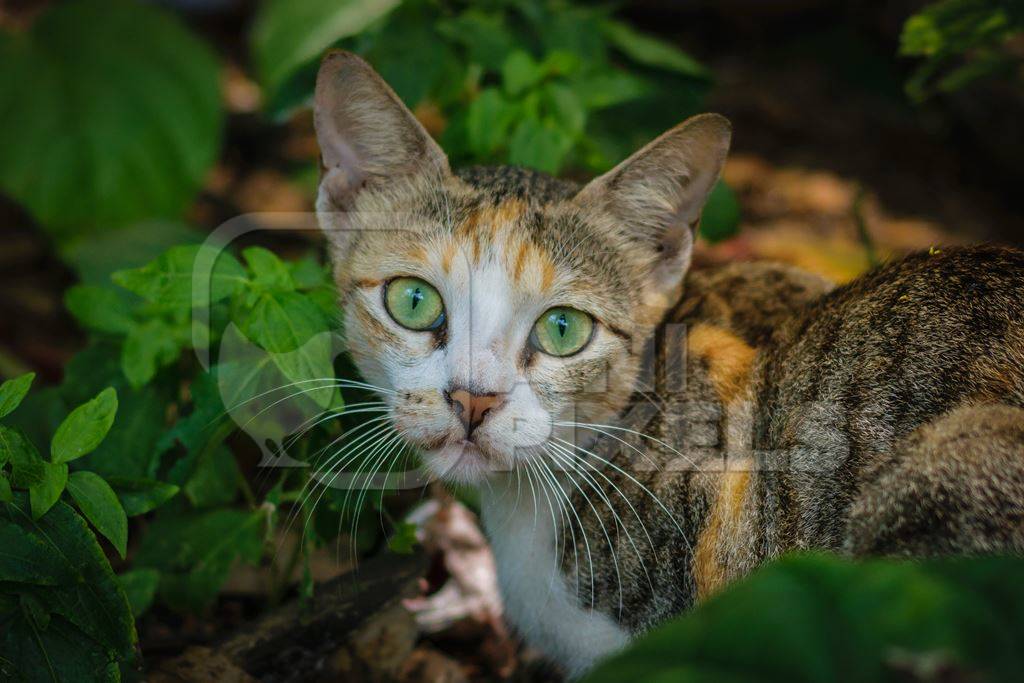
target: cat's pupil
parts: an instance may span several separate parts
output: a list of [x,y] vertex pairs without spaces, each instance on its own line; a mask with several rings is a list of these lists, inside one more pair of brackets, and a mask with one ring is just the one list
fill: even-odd
[[556,322],[559,331],[559,335],[564,338],[567,328],[568,324],[565,316],[566,315],[562,314],[557,317]]
[[414,310],[423,299],[423,295],[419,287],[412,291],[411,298],[412,302],[411,305],[411,309]]

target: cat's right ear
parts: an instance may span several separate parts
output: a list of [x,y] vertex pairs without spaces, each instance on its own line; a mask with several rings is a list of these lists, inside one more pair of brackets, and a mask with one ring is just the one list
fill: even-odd
[[328,53],[322,61],[317,78],[314,102],[314,122],[322,159],[322,173],[317,203],[322,225],[328,232],[333,246],[342,249],[349,240],[345,233],[343,215],[324,221],[325,214],[341,214],[352,209],[356,198],[362,191],[385,188],[390,184],[428,174],[440,178],[448,173],[448,161],[442,150],[395,93],[365,61],[351,53],[339,50]]

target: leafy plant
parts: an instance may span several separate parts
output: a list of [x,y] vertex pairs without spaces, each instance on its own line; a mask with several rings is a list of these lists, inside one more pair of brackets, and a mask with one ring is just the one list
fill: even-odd
[[[263,2],[251,36],[252,52],[268,96],[268,111],[280,117],[310,99],[319,58],[329,46],[345,47],[364,55],[442,144],[455,164],[508,163],[532,167],[551,173],[604,171],[664,130],[700,110],[701,99],[711,83],[707,68],[672,44],[640,32],[613,18],[608,8],[548,0],[497,0],[486,3],[421,0],[337,3],[329,0],[303,0],[299,13],[280,0]],[[738,205],[727,189],[715,194],[715,207],[706,214],[704,233],[714,240],[733,235],[738,227]]]
[[[74,410],[61,422],[50,444],[50,458],[44,458],[22,431],[0,423],[0,538],[4,549],[0,565],[0,650],[6,659],[0,660],[0,673],[25,680],[119,680],[119,666],[132,660],[137,636],[128,600],[88,523],[108,540],[122,559],[126,554],[128,516],[110,485],[102,477],[83,469],[69,475],[69,463],[78,460],[96,448],[109,430],[117,409],[116,393],[110,388]],[[27,375],[7,381],[0,388],[0,414],[9,415],[23,401],[33,376]]]
[[927,7],[907,20],[901,38],[901,54],[926,59],[906,85],[910,97],[920,101],[936,93],[946,93],[958,90],[979,79],[1000,75],[1020,81],[1020,69],[1023,61],[1019,50],[1008,49],[1008,42],[1024,33],[1024,3],[1019,0],[943,0]]
[[706,602],[689,614],[652,631],[586,677],[587,683],[634,681],[801,681],[1016,680],[1024,664],[1024,592],[1012,578],[1024,569],[1024,559],[978,558],[915,563],[879,560],[856,563],[828,555],[791,556],[766,567]]
[[149,4],[120,0],[76,0],[52,5],[25,33],[0,32],[0,109],[6,113],[0,132],[0,188],[25,206],[43,226],[60,235],[124,225],[135,220],[178,215],[185,209],[219,152],[222,121],[217,64],[210,50],[169,14]]

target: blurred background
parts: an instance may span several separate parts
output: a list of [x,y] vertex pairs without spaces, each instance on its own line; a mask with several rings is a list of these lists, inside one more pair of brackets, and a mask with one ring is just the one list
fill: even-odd
[[[35,371],[35,390],[13,419],[42,445],[61,415],[105,386],[117,386],[122,399],[106,454],[93,454],[89,467],[111,480],[126,476],[128,450],[144,452],[153,461],[139,472],[181,490],[165,507],[133,516],[126,560],[107,552],[117,574],[129,574],[143,660],[150,671],[179,666],[183,653],[208,666],[213,643],[347,569],[353,557],[390,555],[379,570],[399,582],[421,577],[412,605],[419,617],[362,649],[340,649],[329,670],[374,679],[375,657],[404,666],[386,675],[407,680],[545,679],[503,629],[494,591],[487,550],[472,517],[472,497],[434,489],[371,505],[365,533],[347,498],[325,504],[333,516],[298,509],[302,490],[259,477],[257,448],[229,430],[214,438],[182,425],[203,408],[197,388],[209,372],[196,366],[177,311],[157,310],[145,282],[122,274],[167,270],[166,250],[197,243],[238,214],[311,211],[318,175],[318,153],[308,106],[319,56],[332,45],[360,52],[375,66],[457,164],[514,163],[581,179],[605,170],[668,127],[702,110],[722,113],[734,122],[733,153],[705,215],[695,267],[742,259],[782,259],[844,282],[884,259],[916,249],[983,240],[1024,245],[1020,190],[1024,183],[1024,4],[1018,0],[636,0],[605,4],[549,0],[72,0],[4,0],[0,5],[0,380]],[[240,240],[249,282],[280,276],[298,301],[286,313],[328,328],[332,303],[319,235],[256,216],[255,231]],[[168,560],[151,536],[156,525],[166,549],[194,535],[236,529],[215,512],[264,510],[251,553],[191,550]],[[198,451],[226,453],[212,464],[179,466]],[[409,565],[409,549],[417,542],[428,549],[413,554],[427,565]],[[401,655],[379,653],[392,636]],[[253,304],[232,299],[228,317]],[[286,380],[297,378],[287,364],[277,363]],[[124,306],[124,320],[104,315]],[[255,338],[268,353],[283,351]]]

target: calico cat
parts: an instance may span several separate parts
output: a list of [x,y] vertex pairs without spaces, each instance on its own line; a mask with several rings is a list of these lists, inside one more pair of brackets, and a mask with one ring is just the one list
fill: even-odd
[[438,477],[480,488],[484,526],[494,548],[508,621],[573,677],[641,633],[784,551],[821,548],[853,556],[881,554],[903,556],[1024,550],[1024,252],[989,247],[932,250],[882,267],[841,288],[785,265],[744,264],[687,273],[701,208],[720,173],[730,141],[730,125],[717,114],[694,117],[663,134],[609,172],[581,187],[537,172],[511,167],[451,170],[444,154],[388,86],[358,56],[336,51],[325,58],[316,85],[315,120],[323,167],[316,209],[329,241],[345,315],[347,347],[366,381],[380,387],[395,429],[420,450],[424,467]]

